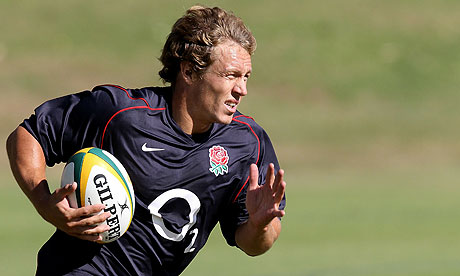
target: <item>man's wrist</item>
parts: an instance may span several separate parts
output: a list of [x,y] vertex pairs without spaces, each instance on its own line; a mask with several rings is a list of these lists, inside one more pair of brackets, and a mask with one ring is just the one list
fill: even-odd
[[264,234],[269,231],[270,225],[270,223],[266,224],[260,224],[250,217],[249,217],[246,223],[247,225],[251,230],[252,231],[257,234]]
[[37,211],[43,216],[41,212],[43,206],[47,204],[51,195],[48,183],[46,179],[42,179],[34,188],[29,194],[29,198],[32,203]]

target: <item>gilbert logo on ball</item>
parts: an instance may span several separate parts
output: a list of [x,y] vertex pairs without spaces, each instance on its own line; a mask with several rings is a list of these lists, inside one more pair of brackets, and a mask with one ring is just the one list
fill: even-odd
[[135,200],[132,183],[123,165],[110,153],[98,148],[93,147],[83,149],[75,153],[69,160],[64,168],[61,180],[61,187],[76,182],[78,186],[75,192],[68,197],[70,207],[77,208],[95,204],[105,204],[104,212],[108,212],[112,215],[103,223],[109,225],[110,229],[102,234],[103,239],[100,243],[106,243],[114,241],[123,235],[127,230],[132,220],[134,214],[135,204]]

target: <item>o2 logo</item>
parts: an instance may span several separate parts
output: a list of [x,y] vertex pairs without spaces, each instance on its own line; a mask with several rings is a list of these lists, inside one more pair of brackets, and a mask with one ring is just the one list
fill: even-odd
[[[196,224],[196,216],[200,209],[201,205],[199,198],[192,192],[184,189],[177,188],[165,192],[156,198],[148,207],[152,216],[153,224],[157,232],[164,238],[172,241],[179,242],[183,240],[187,235],[188,231]],[[161,208],[164,207],[167,202],[174,199],[182,199],[186,201],[189,207],[190,212],[187,215],[189,221],[180,229],[180,233],[176,233],[169,230],[166,226],[162,215],[160,212]],[[193,246],[199,231],[196,228],[189,232],[194,235],[191,242],[184,251],[184,253],[194,252],[195,248]]]

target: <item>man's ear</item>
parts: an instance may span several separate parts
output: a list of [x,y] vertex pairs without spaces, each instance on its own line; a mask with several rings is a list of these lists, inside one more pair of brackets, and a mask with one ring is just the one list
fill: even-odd
[[190,62],[184,61],[180,63],[180,74],[187,84],[191,84],[193,82],[194,78],[194,72],[192,68],[192,64]]

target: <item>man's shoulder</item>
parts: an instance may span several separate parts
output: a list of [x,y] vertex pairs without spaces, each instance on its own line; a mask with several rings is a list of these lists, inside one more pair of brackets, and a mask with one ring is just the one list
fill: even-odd
[[109,95],[117,104],[126,105],[145,106],[151,108],[158,108],[165,107],[171,94],[170,87],[155,87],[133,88],[125,88],[121,86],[112,84],[105,84],[103,85],[98,85],[92,89],[92,93],[104,93]]
[[259,125],[253,117],[245,115],[239,112],[236,112],[234,116],[231,124],[232,126],[245,128],[257,135],[259,135],[263,132],[264,132],[263,128]]

